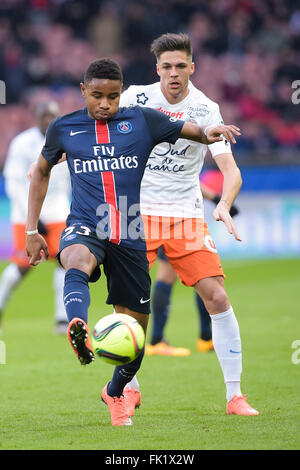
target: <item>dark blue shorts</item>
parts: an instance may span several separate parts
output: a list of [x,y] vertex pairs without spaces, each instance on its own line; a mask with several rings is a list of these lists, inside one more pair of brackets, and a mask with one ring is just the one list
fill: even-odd
[[90,277],[90,282],[95,282],[101,277],[101,272],[100,265],[103,265],[104,272],[106,276],[107,282],[108,296],[106,302],[107,304],[120,305],[137,312],[148,314],[150,313],[150,302],[151,280],[149,273],[149,265],[146,252],[129,248],[114,244],[107,240],[102,240],[98,238],[96,234],[86,227],[79,224],[75,224],[64,229],[61,235],[59,250],[57,257],[60,262],[60,252],[68,246],[75,244],[81,244],[87,246],[97,259],[98,265]]

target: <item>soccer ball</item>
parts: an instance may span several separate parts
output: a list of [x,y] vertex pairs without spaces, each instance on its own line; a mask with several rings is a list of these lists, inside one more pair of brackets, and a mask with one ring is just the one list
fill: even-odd
[[131,362],[138,357],[144,347],[145,339],[144,331],[140,324],[131,316],[124,314],[118,314],[114,313],[106,316],[98,321],[93,330],[91,341],[95,353],[106,362],[115,365],[124,365]]

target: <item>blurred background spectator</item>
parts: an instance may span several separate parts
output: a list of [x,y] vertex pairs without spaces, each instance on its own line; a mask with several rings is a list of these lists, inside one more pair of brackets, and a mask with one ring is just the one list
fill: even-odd
[[32,106],[39,100],[52,98],[58,101],[63,114],[84,106],[78,85],[82,78],[83,72],[90,62],[99,57],[108,56],[120,62],[124,72],[124,89],[131,84],[147,84],[157,79],[155,72],[155,60],[148,50],[153,39],[166,32],[185,32],[189,34],[193,44],[196,69],[193,79],[194,84],[212,99],[220,104],[224,120],[238,125],[244,131],[235,148],[235,155],[240,165],[273,163],[280,164],[298,163],[300,146],[300,105],[292,104],[293,81],[300,80],[300,8],[298,0],[212,0],[208,2],[200,0],[126,0],[103,1],[99,0],[0,0],[0,79],[6,83],[6,105],[0,105],[0,169],[3,164],[9,142],[18,133],[31,125]]

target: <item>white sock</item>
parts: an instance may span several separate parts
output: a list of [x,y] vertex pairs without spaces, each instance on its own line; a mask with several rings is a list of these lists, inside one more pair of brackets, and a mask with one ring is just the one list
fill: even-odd
[[234,395],[241,396],[242,394],[241,392],[240,381],[235,381],[231,382],[230,381],[226,382],[226,399],[228,403]]
[[140,387],[139,389],[139,383],[136,376],[134,376],[131,381],[126,384],[125,388],[128,388],[133,387],[134,389],[139,391]]
[[4,308],[10,296],[17,285],[23,277],[18,268],[17,264],[9,264],[2,273],[0,284],[0,311]]
[[225,384],[226,384],[226,398],[229,402],[234,395],[241,395],[240,384],[240,378],[242,370],[242,364],[241,341],[238,323],[233,310],[231,306],[227,311],[210,316],[212,321],[212,336],[214,348],[223,372]]
[[64,282],[65,276],[65,270],[61,267],[57,267],[54,272],[53,283],[55,291],[55,321],[57,322],[64,321],[68,321],[63,299]]

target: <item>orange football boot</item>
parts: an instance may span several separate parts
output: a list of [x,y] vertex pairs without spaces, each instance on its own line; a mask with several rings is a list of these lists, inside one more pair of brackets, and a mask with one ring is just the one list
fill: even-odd
[[248,416],[259,415],[259,412],[251,407],[247,402],[247,400],[246,395],[240,395],[242,396],[234,395],[231,400],[227,403],[226,410],[226,414],[244,415]]
[[67,332],[68,337],[70,344],[72,348],[76,354],[81,364],[84,365],[88,364],[94,360],[94,354],[88,333],[88,327],[86,323],[83,319],[79,318],[73,318],[69,324]]
[[197,339],[196,346],[197,351],[200,352],[206,352],[213,351],[214,349],[213,343],[212,340],[204,340],[201,338],[199,339]]
[[127,410],[124,396],[118,397],[112,397],[107,394],[107,383],[102,391],[101,396],[102,401],[108,406],[110,412],[111,418],[111,424],[115,426],[127,426],[132,425],[132,421],[129,415]]
[[150,356],[154,355],[171,356],[175,356],[180,357],[189,356],[191,353],[190,349],[178,347],[174,347],[168,344],[164,341],[160,341],[162,342],[157,343],[154,345],[149,344],[145,346],[145,351],[146,355]]
[[129,416],[133,416],[136,408],[139,408],[141,404],[141,393],[133,387],[125,387],[123,393],[127,410]]

